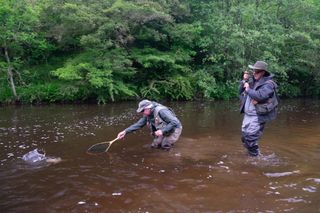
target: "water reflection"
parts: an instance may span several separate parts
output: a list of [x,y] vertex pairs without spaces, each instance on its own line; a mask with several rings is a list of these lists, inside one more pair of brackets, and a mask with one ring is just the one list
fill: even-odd
[[[135,113],[136,103],[111,104],[104,106],[85,105],[77,106],[3,107],[0,113],[0,150],[1,210],[6,212],[161,212],[319,212],[319,201],[320,173],[319,169],[320,149],[320,102],[312,100],[282,101],[279,116],[276,121],[267,124],[261,143],[263,155],[258,158],[247,157],[240,140],[240,131],[241,119],[236,102],[186,103],[165,103],[174,109],[184,126],[182,136],[173,149],[168,152],[149,148],[151,138],[146,129],[127,136],[125,140],[117,141],[105,155],[90,156],[85,153],[88,147],[92,144],[113,139],[117,133],[138,119]],[[51,158],[62,158],[59,162],[34,166],[25,164],[21,158],[25,153],[36,148],[43,148]]]

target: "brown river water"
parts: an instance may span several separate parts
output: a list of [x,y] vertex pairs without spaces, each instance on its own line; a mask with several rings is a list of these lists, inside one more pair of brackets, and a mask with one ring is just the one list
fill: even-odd
[[[277,120],[267,123],[260,145],[262,156],[256,158],[248,157],[240,141],[240,130],[242,118],[238,110],[238,102],[234,101],[228,102],[222,101],[204,103],[194,102],[170,102],[165,104],[173,108],[183,124],[183,133],[173,149],[166,151],[150,148],[151,137],[146,128],[126,136],[124,140],[115,142],[107,153],[97,156],[86,154],[86,150],[93,144],[114,139],[119,132],[137,120],[140,116],[135,113],[137,102],[130,102],[102,105],[63,105],[4,107],[0,108],[0,212],[149,212],[269,212],[320,212],[320,100],[297,100],[282,100]],[[35,148],[42,149],[52,161],[38,164],[28,164],[22,160],[22,156]]]

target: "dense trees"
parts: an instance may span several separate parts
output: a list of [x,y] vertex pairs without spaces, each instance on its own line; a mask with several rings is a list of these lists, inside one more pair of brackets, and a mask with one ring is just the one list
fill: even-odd
[[280,87],[280,94],[287,97],[308,96],[320,97],[320,6],[317,0],[299,0],[295,1],[283,0],[223,0],[156,0],[129,0],[0,0],[0,102],[22,101],[31,103],[36,102],[68,102],[93,100],[99,103],[143,97],[155,99],[189,100],[196,99],[228,99],[237,97],[237,86],[242,71],[257,60],[264,60],[269,63],[271,72],[275,74]]

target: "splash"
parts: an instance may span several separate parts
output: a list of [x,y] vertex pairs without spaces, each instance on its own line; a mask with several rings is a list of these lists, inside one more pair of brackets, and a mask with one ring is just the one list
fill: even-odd
[[265,155],[262,154],[257,157],[249,157],[247,161],[249,163],[253,165],[255,165],[261,167],[275,166],[279,166],[285,164],[285,162],[281,161],[276,155],[275,153],[271,153],[273,154]]
[[287,176],[300,173],[300,171],[298,170],[294,170],[296,171],[289,172],[273,173],[264,173],[265,176],[273,178],[280,177]]
[[290,203],[299,203],[300,202],[307,203],[307,201],[301,198],[295,197],[293,198],[278,199],[280,200],[278,201],[284,201]]
[[23,155],[22,159],[26,162],[31,164],[39,162],[46,160],[45,152],[42,153],[37,150],[39,149],[35,149],[31,151],[24,155]]
[[313,193],[317,191],[317,188],[312,186],[306,186],[308,187],[303,187],[302,190],[305,191]]
[[38,149],[35,149],[29,152],[24,155],[23,155],[22,159],[27,163],[31,165],[36,165],[44,163],[55,164],[60,162],[63,160],[59,157],[47,157],[45,151],[43,150],[39,151]]
[[320,184],[320,178],[307,178],[309,179],[305,179],[309,181],[310,180],[314,181],[316,183]]

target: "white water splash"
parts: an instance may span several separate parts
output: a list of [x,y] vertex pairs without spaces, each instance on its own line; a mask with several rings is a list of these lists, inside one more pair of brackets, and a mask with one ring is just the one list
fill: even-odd
[[305,180],[311,181],[309,180],[311,180],[318,184],[320,184],[320,178],[309,178]]
[[303,187],[302,190],[305,191],[312,193],[316,192],[317,190],[317,188],[312,186],[307,186],[309,187]]
[[301,198],[294,197],[294,198],[279,199],[279,201],[284,201],[290,203],[299,203],[300,202],[307,203],[307,201]]
[[120,192],[116,192],[112,193],[112,196],[121,196],[123,194]]
[[294,170],[296,171],[289,172],[273,173],[264,173],[264,175],[268,177],[275,178],[280,177],[287,176],[295,174],[299,174],[301,172],[298,170]]

